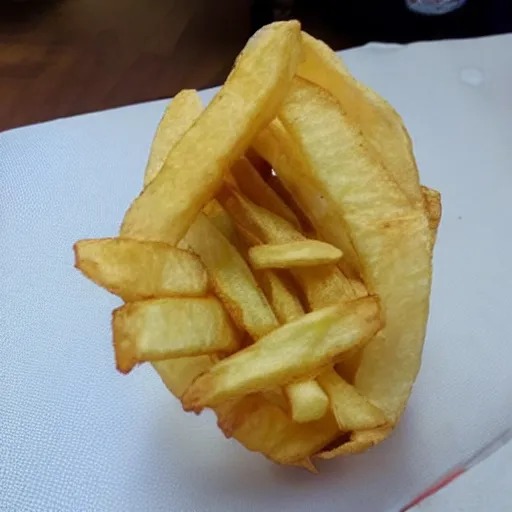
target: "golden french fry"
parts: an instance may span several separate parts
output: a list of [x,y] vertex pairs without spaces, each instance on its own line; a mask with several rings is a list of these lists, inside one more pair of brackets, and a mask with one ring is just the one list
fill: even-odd
[[223,87],[204,111],[196,91],[181,91],[167,107],[155,133],[144,177],[144,189],[126,213],[119,239],[85,240],[75,244],[76,265],[87,277],[129,302],[113,312],[114,345],[118,369],[126,373],[142,361],[149,361],[186,411],[212,407],[224,434],[279,463],[317,471],[310,460],[362,452],[390,435],[404,408],[419,367],[427,317],[431,275],[431,260],[441,215],[440,193],[420,186],[410,138],[400,117],[386,101],[353,78],[329,47],[300,31],[300,24],[294,21],[264,26],[247,44]]
[[322,451],[316,455],[317,458],[324,459],[331,459],[340,456],[359,454],[364,452],[370,448],[383,441],[393,432],[391,427],[384,426],[376,429],[357,431],[352,433],[348,442],[346,442],[334,448]]
[[219,232],[233,245],[238,249],[240,242],[235,224],[229,215],[219,202],[215,199],[213,199],[203,207],[203,212]]
[[216,355],[199,355],[201,356],[183,357],[158,361],[153,361],[152,364],[167,388],[173,395],[180,399],[184,393],[192,383],[199,375],[208,371],[217,360]]
[[112,324],[117,367],[123,373],[128,373],[136,364],[146,361],[154,361],[184,356],[202,355],[217,352],[230,352],[239,348],[238,335],[234,329],[221,303],[214,297],[202,298],[178,298],[156,299],[126,304],[114,311]]
[[337,101],[325,91],[301,79],[296,79],[278,115],[309,163],[310,178],[334,207],[359,259],[361,271],[369,291],[378,295],[382,299],[386,325],[375,339],[365,347],[355,379],[355,388],[384,412],[391,423],[396,423],[404,407],[419,369],[428,313],[431,277],[431,239],[425,212],[414,207],[394,182],[390,181],[386,171],[379,161],[374,159],[366,141],[343,114]]
[[280,197],[264,180],[247,158],[243,157],[234,163],[230,170],[238,189],[253,202],[284,218],[295,226],[300,229],[300,224],[293,212]]
[[[301,55],[300,25],[296,20],[272,24],[261,29],[251,38],[237,60],[224,85],[200,116],[169,153],[161,170],[131,205],[125,216],[121,230],[121,236],[138,239],[164,241],[174,246],[187,231],[200,209],[215,195],[227,170],[248,148],[253,137],[257,133],[274,118],[281,102],[289,87]],[[198,147],[203,147],[205,151],[198,151]]]
[[200,98],[195,90],[181,90],[171,101],[166,108],[154,136],[147,165],[145,170],[144,183],[146,187],[159,172],[163,166],[169,152],[176,144],[197,119],[202,112],[203,108]]
[[263,271],[255,271],[255,276],[270,304],[280,324],[284,324],[297,319],[304,315],[304,310],[296,292],[294,291],[293,286],[286,277],[276,271],[268,270]]
[[[288,398],[292,417],[294,421],[301,423],[317,420],[324,416],[327,411],[329,403],[328,397],[316,381],[312,380],[306,380],[285,386],[284,391]],[[304,316],[304,310],[296,294],[290,291],[292,288],[283,275],[278,275],[275,271],[265,270],[256,273],[256,277],[271,305],[280,323],[285,324]]]
[[250,161],[253,166],[258,172],[262,178],[266,181],[272,176],[272,169],[271,165],[260,156],[253,148],[249,147],[245,154],[246,158]]
[[275,245],[271,244],[266,244],[253,247],[249,250],[249,258],[252,266],[257,269],[270,268],[282,268],[307,267],[327,264],[337,262],[343,255],[339,249],[327,243],[316,240],[304,240]]
[[298,75],[322,87],[335,97],[350,122],[360,130],[367,142],[367,150],[376,159],[381,162],[383,167],[415,207],[420,209],[424,206],[420,188],[418,171],[412,149],[412,143],[401,118],[389,103],[372,90],[355,79],[349,72],[339,57],[324,43],[303,32],[302,36],[304,57],[298,69]]
[[89,279],[128,302],[152,298],[179,296],[201,296],[206,294],[208,287],[208,277],[204,267],[195,255],[160,242],[143,242],[129,239],[107,238],[97,239],[81,240],[74,244],[75,258],[75,267],[82,271]]
[[279,196],[293,212],[295,216],[299,221],[302,232],[314,238],[317,234],[310,221],[301,208],[295,199],[277,175],[274,174],[268,178],[267,183]]
[[280,180],[311,222],[315,229],[323,239],[339,248],[343,248],[344,256],[339,265],[355,292],[359,296],[365,296],[356,292],[360,289],[359,282],[359,259],[335,208],[321,192],[312,180],[308,162],[283,126],[278,120],[275,120],[253,140],[253,147],[272,164]]
[[327,412],[329,408],[329,400],[328,396],[316,380],[308,380],[291,383],[285,387],[285,392],[290,402],[291,415],[293,420],[298,423],[305,423],[314,421],[323,417]]
[[216,410],[219,426],[227,437],[234,437],[248,449],[262,453],[271,460],[285,465],[301,465],[309,468],[308,458],[320,450],[338,436],[339,430],[332,414],[328,413],[322,418],[316,421],[302,424],[294,422],[282,408],[270,402],[260,395],[256,394],[245,397],[233,405],[225,404]]
[[[326,413],[328,400],[325,394],[316,382],[312,382],[309,386],[291,385],[286,387],[285,391],[289,399],[293,417],[298,418],[302,421],[312,421],[322,416]],[[273,309],[280,321],[291,321],[292,317],[297,318],[304,314],[300,302],[288,289],[281,278],[271,271],[259,273],[257,277],[260,284],[264,284],[266,290]],[[223,208],[216,201],[212,201],[206,209],[207,213],[214,222],[216,221],[222,231],[236,242],[232,221]],[[286,320],[281,320],[282,316],[286,314]],[[313,393],[311,388],[316,388],[316,393]],[[192,231],[196,230],[195,223]]]
[[380,311],[378,300],[373,296],[350,302],[344,302],[306,315],[275,330],[254,344],[221,361],[207,373],[199,377],[186,392],[183,398],[183,405],[186,410],[199,410],[207,406],[216,406],[226,400],[276,386],[286,384],[312,376],[349,349],[367,342],[381,327]]
[[425,203],[425,207],[429,223],[433,245],[435,244],[438,229],[441,219],[442,213],[441,194],[436,190],[423,186],[421,187]]
[[[306,240],[307,239],[288,222],[265,209],[256,205],[232,189],[225,189],[220,199],[231,216],[237,220],[237,227],[244,222],[247,230],[252,231],[266,243],[271,244],[289,243]],[[310,308],[314,310],[334,304],[342,300],[350,300],[356,297],[351,284],[340,270],[335,265],[325,265],[325,266],[303,269],[293,269],[292,274],[299,283],[306,295]]]
[[318,382],[328,396],[332,410],[341,431],[364,430],[372,429],[386,424],[386,418],[382,412],[359,393],[349,384],[345,381],[331,368],[325,371],[317,377]]
[[193,252],[197,254],[205,266],[209,274],[211,282],[216,294],[222,301],[236,324],[256,339],[260,338],[277,327],[278,322],[264,295],[258,286],[250,268],[237,250],[215,227],[204,214],[200,213],[184,238],[184,242]]

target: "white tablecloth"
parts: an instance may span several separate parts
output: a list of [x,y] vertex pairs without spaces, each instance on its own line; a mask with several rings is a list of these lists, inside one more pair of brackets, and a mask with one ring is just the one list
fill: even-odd
[[[473,40],[414,44],[409,46],[373,45],[343,53],[352,72],[388,98],[402,114],[413,137],[423,182],[443,192],[444,212],[436,253],[431,315],[422,369],[404,419],[391,439],[363,456],[322,463],[320,477],[297,469],[275,467],[262,458],[221,437],[211,415],[185,415],[148,366],[125,377],[115,372],[110,337],[110,313],[119,301],[83,278],[73,267],[72,243],[79,238],[115,235],[127,205],[139,191],[150,142],[165,103],[155,102],[37,125],[0,134],[0,494],[0,511],[270,511],[395,511],[435,479],[512,423],[512,314],[510,310],[512,208],[509,202],[512,189],[512,35]],[[204,99],[210,98],[214,91],[204,91]]]

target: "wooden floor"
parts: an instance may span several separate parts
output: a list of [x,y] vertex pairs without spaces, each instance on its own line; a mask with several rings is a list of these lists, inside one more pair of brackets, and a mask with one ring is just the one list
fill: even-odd
[[[341,27],[337,20],[346,19],[345,12],[339,13],[338,5],[362,6],[374,1],[375,23],[383,19],[376,10],[387,4],[381,0],[314,0],[0,0],[0,130],[66,116],[170,96],[185,87],[202,88],[222,83],[231,66],[233,60],[255,28],[278,17],[298,16],[305,29],[337,49],[357,44],[377,35],[386,38],[386,33],[379,34],[377,25],[372,25],[366,11],[361,10],[364,21],[361,26],[372,27],[373,32],[350,31],[352,20]],[[396,22],[396,28],[386,20],[381,26],[395,33],[407,24]],[[403,10],[402,0],[392,0]],[[420,34],[415,26],[413,33]]]

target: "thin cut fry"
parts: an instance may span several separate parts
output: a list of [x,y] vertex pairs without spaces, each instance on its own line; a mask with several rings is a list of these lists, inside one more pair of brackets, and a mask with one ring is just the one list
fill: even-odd
[[295,290],[294,291],[293,286],[284,275],[276,273],[279,271],[266,270],[255,272],[255,276],[270,304],[280,324],[285,324],[299,318],[304,315],[304,310]]
[[204,267],[195,255],[160,242],[144,242],[128,239],[109,238],[111,239],[94,239],[78,241],[74,246],[75,256],[75,266],[94,282],[128,302],[152,298],[179,296],[201,296],[206,294],[208,286],[208,277]]
[[183,398],[183,402],[185,410],[199,410],[206,406],[215,406],[226,400],[312,376],[321,371],[323,367],[351,348],[367,342],[381,327],[380,312],[378,301],[373,296],[350,302],[346,302],[311,313],[274,331],[254,344],[218,363],[207,373],[198,378],[188,390]]
[[208,271],[215,293],[222,301],[235,322],[241,329],[247,330],[256,340],[279,326],[277,320],[265,297],[259,288],[253,275],[247,264],[236,249],[215,227],[202,212],[196,219],[184,238],[184,242],[198,255]]
[[270,244],[266,244],[253,247],[249,250],[249,258],[253,267],[258,269],[265,268],[282,268],[307,267],[334,263],[341,259],[343,253],[337,248],[327,243],[316,240],[304,240],[302,241],[292,242],[276,245]]
[[331,407],[339,427],[341,431],[364,430],[372,429],[383,425],[387,422],[384,414],[355,390],[355,388],[346,382],[331,368],[318,376],[318,381],[328,396],[330,401]]
[[293,212],[279,196],[264,180],[247,158],[243,157],[234,163],[230,170],[238,189],[253,202],[284,218],[295,226],[300,229],[300,224]]
[[168,359],[177,357],[207,354],[220,351],[230,352],[239,348],[238,336],[220,302],[213,296],[203,298],[182,298],[158,299],[129,303],[115,310],[112,321],[117,367],[122,373],[127,373],[139,362]]
[[[294,21],[271,24],[259,30],[249,41],[237,60],[224,85],[201,115],[170,152],[161,170],[131,205],[125,216],[121,231],[122,236],[137,239],[163,241],[175,246],[187,230],[199,211],[216,193],[228,168],[245,152],[255,134],[271,121],[287,91],[301,55],[300,24]],[[198,152],[198,147],[205,148]]]
[[[253,231],[268,244],[288,243],[307,240],[304,236],[285,220],[256,205],[240,194],[230,189],[225,189],[223,194],[219,198],[231,216],[241,223],[245,222],[248,230]],[[302,269],[295,269],[291,272],[303,289],[311,309],[314,310],[334,304],[341,300],[350,300],[355,298],[354,290],[350,283],[340,270],[333,265],[326,265],[321,267]]]
[[147,165],[145,170],[144,183],[146,187],[159,172],[163,165],[169,152],[193,124],[202,112],[203,108],[200,98],[195,90],[181,90],[171,101],[166,108],[155,133],[151,148]]
[[[284,391],[289,401],[292,419],[299,423],[303,423],[317,420],[323,417],[328,409],[329,401],[327,396],[318,383],[314,380],[292,383],[285,386]],[[280,323],[285,324],[304,316],[304,310],[296,294],[290,291],[292,288],[283,275],[279,275],[274,271],[267,270],[258,272],[256,276]]]

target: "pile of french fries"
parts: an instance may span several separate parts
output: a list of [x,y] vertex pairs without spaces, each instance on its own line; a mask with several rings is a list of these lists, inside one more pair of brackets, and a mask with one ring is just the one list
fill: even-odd
[[212,408],[225,435],[279,463],[314,469],[312,457],[329,458],[363,451],[386,438],[400,419],[419,368],[429,309],[433,249],[441,213],[440,193],[421,186],[409,136],[399,116],[387,102],[352,77],[337,56],[324,44],[301,31],[298,21],[274,23],[259,30],[248,42],[222,88],[204,110],[196,91],[184,90],[170,102],[157,129],[145,173],[143,190],[127,211],[118,238],[81,240],[75,244],[76,266],[93,281],[123,299],[126,304],[113,312],[113,336],[117,368],[125,374],[140,363],[150,362],[185,410],[198,412],[207,407]]

